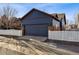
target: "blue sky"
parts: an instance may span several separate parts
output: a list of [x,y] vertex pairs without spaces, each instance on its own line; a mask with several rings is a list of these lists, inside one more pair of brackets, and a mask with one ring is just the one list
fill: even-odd
[[77,3],[41,3],[43,4],[39,3],[29,3],[23,4],[25,3],[21,4],[23,3],[10,4],[12,3],[8,4],[0,4],[0,8],[7,6],[5,5],[10,5],[11,7],[16,9],[18,12],[19,13],[15,16],[20,17],[24,16],[28,11],[29,11],[33,8],[36,8],[40,10],[51,14],[54,13],[65,13],[66,15],[66,17],[69,22],[70,24],[70,22],[73,23],[74,23],[76,14],[78,14],[79,12],[79,4]]

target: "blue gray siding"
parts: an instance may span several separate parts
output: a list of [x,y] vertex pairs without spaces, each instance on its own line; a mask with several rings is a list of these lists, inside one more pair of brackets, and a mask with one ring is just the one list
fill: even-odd
[[[27,18],[26,16],[22,21],[22,25],[25,26],[25,35],[34,35],[37,36],[35,35],[40,36],[48,36],[48,26],[52,25],[50,26],[52,26],[53,22],[52,23],[52,18],[48,16],[47,15],[37,11],[35,11],[31,12],[28,16],[27,14]],[[59,23],[57,20],[55,24],[54,22],[54,25],[58,23],[57,22]]]
[[34,12],[29,14],[28,16],[23,19],[25,20],[22,20],[22,23],[25,24],[43,24],[47,23],[50,24],[52,20],[53,19],[48,16],[42,13],[35,11]]

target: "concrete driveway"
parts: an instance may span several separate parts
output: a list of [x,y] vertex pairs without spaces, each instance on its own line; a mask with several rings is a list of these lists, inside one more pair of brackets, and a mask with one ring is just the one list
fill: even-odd
[[21,36],[23,37],[18,37],[18,39],[22,39],[26,40],[31,39],[29,40],[33,39],[41,41],[45,41],[47,38],[47,37],[35,36]]

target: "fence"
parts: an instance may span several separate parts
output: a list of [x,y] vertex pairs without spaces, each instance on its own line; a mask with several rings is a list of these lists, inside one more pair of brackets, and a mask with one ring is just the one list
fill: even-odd
[[7,30],[1,30],[0,28],[0,35],[9,35],[18,36],[22,36],[22,30],[11,30],[13,29]]
[[79,42],[79,31],[53,31],[49,30],[48,33],[48,39],[56,40],[69,41],[75,42]]

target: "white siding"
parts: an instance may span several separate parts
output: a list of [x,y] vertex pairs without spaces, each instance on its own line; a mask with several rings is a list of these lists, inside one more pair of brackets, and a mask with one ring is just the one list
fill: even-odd
[[65,25],[65,22],[63,18],[62,21],[62,26]]
[[57,21],[53,19],[52,21],[52,25],[55,26],[60,26],[60,22]]

